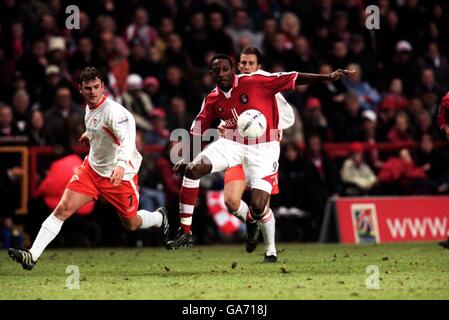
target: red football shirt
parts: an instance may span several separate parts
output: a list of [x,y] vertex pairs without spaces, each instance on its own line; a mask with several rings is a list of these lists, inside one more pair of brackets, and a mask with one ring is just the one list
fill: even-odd
[[279,118],[278,109],[274,95],[279,92],[295,88],[295,82],[299,72],[268,73],[260,70],[254,73],[250,74],[235,75],[232,87],[228,92],[224,92],[217,87],[209,94],[205,97],[200,111],[193,123],[191,129],[191,133],[195,135],[202,135],[205,130],[209,129],[213,120],[220,119],[226,122],[226,129],[237,129],[237,120],[239,115],[243,112],[250,109],[255,109],[263,113],[267,121],[267,129],[266,134],[268,138],[271,129],[278,129]]

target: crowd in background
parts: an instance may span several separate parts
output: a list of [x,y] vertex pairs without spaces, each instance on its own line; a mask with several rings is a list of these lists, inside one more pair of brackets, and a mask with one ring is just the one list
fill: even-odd
[[[444,1],[402,0],[391,1],[335,0],[241,0],[79,1],[79,29],[66,29],[68,14],[65,9],[74,1],[0,0],[0,145],[59,146],[66,148],[75,144],[84,130],[84,105],[77,88],[77,76],[85,66],[95,66],[105,74],[108,95],[128,108],[136,118],[139,148],[145,156],[139,179],[148,208],[167,203],[175,216],[180,179],[172,174],[168,153],[173,144],[168,141],[171,129],[189,128],[199,110],[203,97],[215,87],[207,66],[214,53],[226,53],[237,61],[240,50],[249,45],[259,48],[263,54],[263,68],[269,72],[288,71],[327,73],[338,68],[355,69],[357,74],[341,81],[302,86],[283,94],[295,110],[296,124],[284,132],[280,165],[280,195],[273,200],[274,206],[300,209],[311,214],[319,227],[327,198],[336,195],[364,195],[447,194],[449,189],[449,158],[445,146],[437,148],[445,139],[436,124],[439,103],[449,87],[448,43],[449,33],[448,3]],[[334,157],[323,150],[323,143],[349,142],[349,153],[343,157]],[[372,4],[379,6],[380,29],[368,29],[365,24],[367,15],[365,8]],[[369,146],[387,141],[404,147],[392,152],[383,153]],[[144,152],[144,145],[159,145],[164,150],[162,155]],[[16,166],[2,166],[2,175],[7,179],[18,179],[10,172]],[[205,189],[223,187],[213,179],[203,182]]]

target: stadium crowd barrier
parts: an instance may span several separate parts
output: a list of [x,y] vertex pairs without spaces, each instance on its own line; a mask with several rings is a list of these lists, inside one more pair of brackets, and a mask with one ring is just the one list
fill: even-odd
[[342,243],[351,244],[397,242],[434,241],[443,240],[449,237],[449,196],[410,196],[374,197],[356,197],[332,198],[328,201],[320,236],[320,242],[335,241],[328,238],[335,229],[337,233],[337,240]]

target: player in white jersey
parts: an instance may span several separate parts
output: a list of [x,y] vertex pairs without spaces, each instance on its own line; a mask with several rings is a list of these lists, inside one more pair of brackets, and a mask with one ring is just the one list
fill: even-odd
[[104,95],[104,84],[101,73],[95,68],[87,67],[80,73],[80,91],[87,103],[85,119],[86,131],[80,138],[80,142],[85,145],[90,145],[89,155],[67,185],[61,200],[55,209],[43,223],[39,232],[30,250],[22,250],[10,248],[8,252],[11,258],[21,264],[24,269],[31,270],[46,247],[58,234],[64,222],[81,207],[90,201],[97,200],[100,195],[115,207],[126,229],[130,231],[155,227],[159,228],[166,242],[169,230],[166,208],[160,208],[153,212],[138,209],[139,199],[137,175],[142,159],[136,148],[136,125],[132,114],[122,106]]

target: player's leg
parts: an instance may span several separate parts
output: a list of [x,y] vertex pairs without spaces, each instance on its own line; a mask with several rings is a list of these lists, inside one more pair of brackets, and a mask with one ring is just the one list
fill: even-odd
[[196,159],[187,165],[184,176],[180,192],[180,202],[179,206],[180,212],[179,211],[180,219],[180,227],[174,239],[167,242],[167,249],[176,249],[182,247],[189,247],[193,245],[193,237],[191,231],[192,218],[195,204],[197,200],[199,190],[200,178],[205,175],[211,173],[213,169],[213,165],[211,161],[207,156],[200,154]]
[[184,176],[180,193],[180,222],[181,226],[175,238],[167,243],[167,249],[175,249],[180,247],[191,246],[193,243],[193,238],[190,230],[192,222],[194,208],[198,195],[200,180],[202,176],[212,173],[222,171],[232,166],[242,163],[243,155],[243,149],[241,145],[227,139],[219,139],[206,147],[192,162],[187,165]]
[[247,213],[249,209],[248,205],[242,200],[243,193],[244,193],[247,187],[244,171],[242,166],[235,166],[226,170],[224,178],[224,201],[228,211],[234,215],[238,218],[243,222],[245,222]]
[[55,209],[43,223],[37,236],[30,250],[9,249],[9,254],[11,258],[20,263],[21,263],[24,269],[31,270],[42,253],[48,245],[57,235],[59,233],[64,222],[66,220],[75,213],[78,209],[94,199],[92,196],[86,195],[70,189],[66,188],[60,201]]
[[118,186],[114,186],[109,179],[103,178],[99,184],[99,191],[104,198],[116,208],[123,225],[128,231],[134,231],[142,229],[159,228],[161,232],[162,240],[166,243],[169,230],[167,212],[165,208],[159,208],[153,212],[145,210],[138,210],[139,203],[138,180],[137,174],[133,179],[128,181],[124,181]]
[[[274,223],[272,211],[267,205],[272,192],[277,180],[277,175],[278,161],[280,150],[279,143],[275,142],[271,142],[257,145],[247,146],[247,151],[246,160],[244,164],[244,169],[251,188],[251,204],[250,213],[247,217],[247,228],[248,232],[247,245],[247,251],[251,252],[257,247],[257,241],[259,225],[263,223],[266,233],[264,240],[273,243],[273,245],[270,251],[275,251],[274,247]],[[273,241],[270,240],[272,236]],[[256,223],[257,227],[253,223]]]
[[265,190],[259,189],[256,187],[251,190],[251,202],[250,209],[246,217],[247,237],[246,251],[249,253],[253,252],[256,248],[258,243],[258,239],[260,231],[260,222],[264,216],[265,216],[269,209],[267,205],[270,195],[270,193]]
[[271,196],[267,204],[268,211],[263,217],[260,224],[260,228],[264,241],[265,245],[265,249],[264,262],[277,262],[277,254],[275,244],[275,218],[273,212],[270,207],[270,202]]

